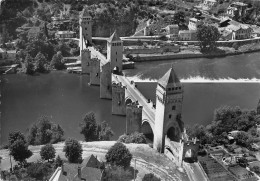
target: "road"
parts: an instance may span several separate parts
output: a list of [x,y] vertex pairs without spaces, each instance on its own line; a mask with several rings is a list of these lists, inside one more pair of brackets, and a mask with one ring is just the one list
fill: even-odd
[[193,181],[209,181],[207,177],[208,176],[205,176],[203,169],[202,171],[199,165],[197,164],[199,163],[189,163],[183,162],[183,166],[185,169],[188,175],[190,180]]
[[113,80],[117,79],[119,83],[120,82],[125,86],[127,87],[126,92],[126,94],[131,96],[136,102],[137,100],[142,107],[143,105],[143,110],[146,115],[149,119],[151,121],[154,123],[155,117],[155,110],[156,109],[152,108],[152,104],[147,103],[147,99],[140,93],[138,89],[135,88],[134,84],[131,84],[131,83],[127,78],[123,76],[113,75],[114,79],[112,78]]

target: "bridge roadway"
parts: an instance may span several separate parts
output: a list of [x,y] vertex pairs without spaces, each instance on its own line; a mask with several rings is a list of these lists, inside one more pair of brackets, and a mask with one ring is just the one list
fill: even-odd
[[142,119],[142,120],[146,120],[149,122],[152,129],[152,131],[154,127],[155,115],[155,108],[153,108],[153,106],[152,102],[148,103],[147,100],[142,94],[135,86],[134,84],[131,84],[130,80],[124,76],[123,76],[112,74],[112,81],[119,82],[121,82],[124,87],[125,85],[126,89],[125,98],[131,97],[132,101],[138,101],[139,105],[143,106]]

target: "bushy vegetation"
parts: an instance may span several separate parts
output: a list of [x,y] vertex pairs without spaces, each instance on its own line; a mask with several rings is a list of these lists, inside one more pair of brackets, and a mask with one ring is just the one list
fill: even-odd
[[105,157],[106,157],[106,161],[111,165],[120,166],[124,168],[128,168],[130,165],[132,157],[132,155],[128,149],[127,149],[125,145],[119,142],[117,142],[109,149]]
[[67,158],[70,163],[81,163],[82,161],[82,155],[83,149],[82,151],[82,146],[78,141],[74,139],[69,138],[65,141],[65,145],[63,149],[63,150],[65,153],[66,158]]
[[45,180],[49,178],[50,178],[50,177],[54,170],[51,164],[47,162],[48,163],[35,162],[37,163],[31,163],[27,168],[27,172],[28,176],[37,180]]
[[56,123],[51,122],[49,118],[45,116],[43,116],[39,118],[37,122],[32,125],[29,129],[28,137],[27,137],[29,145],[36,145],[52,143],[53,144],[65,140],[63,139],[64,133],[64,131],[59,124],[54,124]]
[[227,137],[229,132],[236,130],[240,132],[234,137],[236,142],[238,145],[246,147],[250,149],[253,142],[260,142],[259,135],[256,129],[256,124],[260,124],[260,116],[256,114],[255,110],[242,110],[238,107],[223,106],[215,110],[214,116],[214,120],[210,124],[205,127],[201,125],[196,125],[191,128],[187,128],[187,134],[191,137],[196,137],[201,140],[201,144],[206,144],[217,145],[222,144],[226,145],[230,142]]
[[119,142],[128,143],[135,143],[140,144],[144,143],[144,144],[146,143],[146,139],[143,133],[134,132],[134,133],[129,134],[131,135],[127,135],[125,134],[120,136],[118,140]]
[[104,181],[109,181],[111,180],[116,181],[120,181],[124,180],[125,181],[129,181],[133,180],[133,176],[130,170],[128,169],[124,169],[123,167],[119,166],[108,166],[104,171],[104,178],[103,176]]
[[107,141],[111,139],[111,138],[114,134],[112,130],[109,126],[106,121],[103,121],[101,124],[97,123],[95,116],[95,115],[93,112],[89,112],[91,113],[86,114],[83,120],[80,125],[80,133],[84,135],[85,141]]

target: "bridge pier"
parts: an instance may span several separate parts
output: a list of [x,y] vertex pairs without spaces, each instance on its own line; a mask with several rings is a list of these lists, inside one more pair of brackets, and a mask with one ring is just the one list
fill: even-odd
[[120,83],[116,84],[118,83],[113,83],[112,86],[112,114],[117,115],[121,115],[125,116],[126,114],[125,95],[125,86],[121,86],[123,85]]
[[134,132],[141,132],[142,116],[142,111],[143,107],[138,104],[138,102],[134,102],[126,105],[126,134],[130,134]]
[[88,73],[87,74],[91,73],[90,72],[90,68],[91,52],[87,49],[83,49],[85,50],[81,50],[81,54],[80,58],[81,62],[82,72],[84,74]]
[[111,63],[109,62],[107,63],[101,67],[100,84],[100,98],[105,99],[112,99],[112,82]]
[[90,60],[90,80],[89,84],[92,85],[100,85],[100,60],[96,58],[94,58]]

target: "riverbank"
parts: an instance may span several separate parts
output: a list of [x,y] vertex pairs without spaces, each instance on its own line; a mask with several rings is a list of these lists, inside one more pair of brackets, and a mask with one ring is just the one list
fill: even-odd
[[169,52],[162,54],[134,54],[133,57],[133,61],[136,62],[156,61],[169,60],[182,59],[201,58],[211,58],[224,57],[237,55],[249,53],[259,52],[260,50],[260,44],[258,43],[252,43],[254,44],[241,45],[236,51],[234,48],[226,47],[219,47],[219,51],[215,53],[204,54],[200,52],[197,48],[191,48],[189,47],[185,49],[178,53]]
[[[188,181],[189,179],[187,175],[182,168],[178,167],[164,155],[159,153],[150,147],[146,144],[125,144],[126,146],[132,154],[133,158],[131,162],[131,166],[136,168],[138,170],[137,175],[137,180],[142,180],[143,176],[148,173],[152,173],[156,175],[163,180],[167,180],[171,181],[176,180]],[[92,154],[98,157],[99,161],[105,161],[105,155],[110,147],[116,143],[115,141],[102,141],[98,142],[80,142],[82,146],[83,150],[82,158],[86,158]],[[2,170],[6,170],[6,169],[10,168],[10,159],[8,150],[0,150],[0,155],[2,158]],[[33,152],[33,156],[28,159],[28,162],[32,162],[36,161],[40,159],[39,153],[42,146],[29,146],[29,149]],[[64,143],[53,144],[56,151],[56,155],[60,155],[61,159],[65,159],[65,155],[63,151]]]

